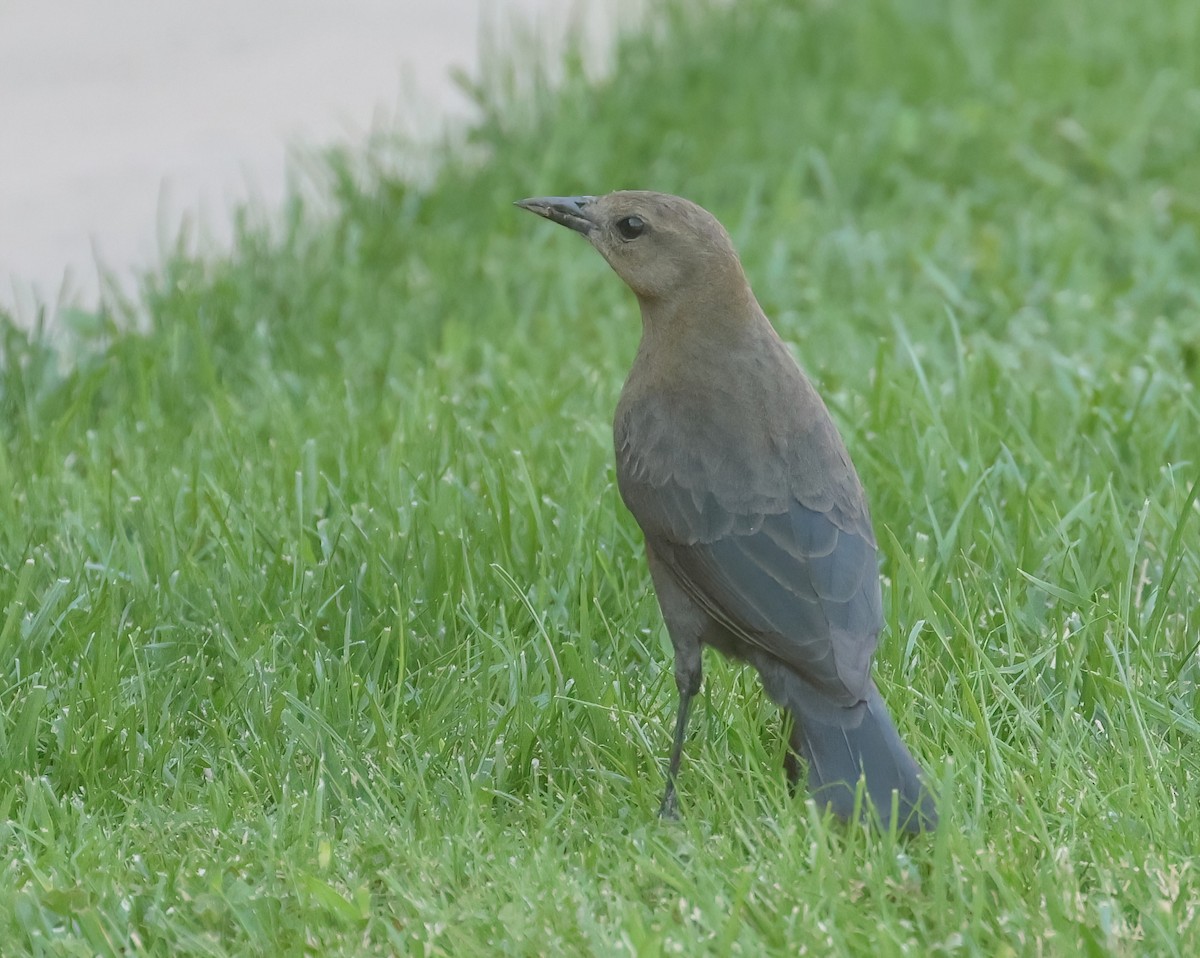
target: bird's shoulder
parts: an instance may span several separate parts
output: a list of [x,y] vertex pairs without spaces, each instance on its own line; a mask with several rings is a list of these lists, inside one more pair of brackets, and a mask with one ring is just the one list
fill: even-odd
[[[618,483],[625,501],[643,527],[665,521],[671,513],[689,513],[688,538],[715,536],[758,526],[764,517],[788,513],[794,503],[829,517],[845,531],[853,531],[875,546],[863,489],[843,442],[821,398],[781,342],[776,350],[759,350],[751,360],[726,354],[723,372],[691,369],[663,376],[658,368],[641,368],[641,355],[625,384],[614,418],[614,442]],[[682,516],[662,530],[681,532]]]

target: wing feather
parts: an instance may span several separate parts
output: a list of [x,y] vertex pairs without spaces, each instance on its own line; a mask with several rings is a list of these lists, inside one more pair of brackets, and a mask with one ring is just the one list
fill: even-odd
[[698,496],[671,479],[657,484],[626,479],[621,485],[622,493],[660,557],[691,598],[738,639],[765,650],[801,674],[811,685],[850,703],[862,696],[882,620],[875,542],[854,530],[832,507],[827,512],[809,508],[792,496],[779,512],[763,514],[731,513],[712,494]]

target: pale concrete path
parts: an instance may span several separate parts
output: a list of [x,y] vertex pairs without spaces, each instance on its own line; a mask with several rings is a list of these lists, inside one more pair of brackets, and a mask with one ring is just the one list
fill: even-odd
[[97,259],[130,290],[134,270],[154,265],[186,216],[211,243],[228,242],[231,207],[248,199],[270,210],[283,196],[289,150],[364,141],[372,128],[387,127],[429,136],[446,117],[463,118],[470,107],[449,77],[453,68],[475,75],[481,44],[504,44],[516,23],[550,43],[571,23],[581,23],[598,46],[608,49],[619,17],[634,16],[628,0],[105,0],[0,0],[0,307],[29,322],[43,302],[52,317],[61,305],[95,306],[99,293]]

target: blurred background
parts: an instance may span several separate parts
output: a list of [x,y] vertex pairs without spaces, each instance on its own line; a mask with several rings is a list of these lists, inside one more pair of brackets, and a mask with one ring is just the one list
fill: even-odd
[[28,323],[41,305],[95,307],[102,267],[127,294],[137,270],[153,266],[173,245],[184,222],[198,247],[227,245],[232,233],[231,208],[247,201],[270,210],[284,197],[288,159],[336,142],[359,143],[378,130],[425,141],[471,115],[471,102],[454,76],[477,76],[480,56],[517,33],[547,49],[574,24],[583,24],[596,65],[603,63],[619,0],[267,0],[247,4],[228,0],[110,0],[102,5],[88,0],[6,0],[0,10],[0,306]]

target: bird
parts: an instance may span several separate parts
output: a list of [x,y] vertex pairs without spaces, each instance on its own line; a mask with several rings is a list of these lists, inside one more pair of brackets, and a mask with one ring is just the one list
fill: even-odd
[[883,621],[877,545],[862,484],[827,407],[761,309],[727,231],[709,211],[682,197],[642,190],[623,190],[595,196],[531,197],[514,204],[583,235],[635,294],[643,322],[640,342],[613,416],[618,493],[643,532],[648,570],[673,649],[679,703],[660,816],[678,818],[677,782],[692,701],[701,687],[703,646],[756,668],[767,696],[792,718],[785,768],[795,790],[805,761],[809,791],[820,807],[847,822],[873,808],[881,826],[914,833],[932,830],[937,822],[936,800],[927,778],[902,741],[870,672]]

